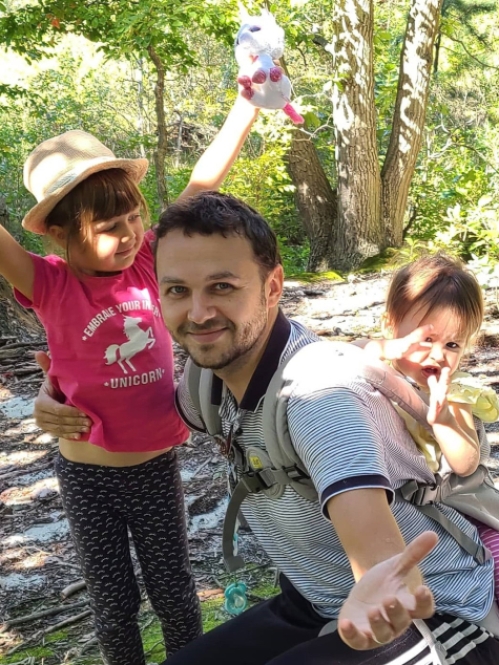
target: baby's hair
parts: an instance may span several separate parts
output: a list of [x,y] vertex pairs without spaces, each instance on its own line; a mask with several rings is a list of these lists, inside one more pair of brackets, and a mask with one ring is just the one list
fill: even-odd
[[479,332],[484,316],[484,307],[482,291],[474,275],[460,260],[452,258],[442,253],[422,257],[396,271],[392,278],[387,297],[386,310],[388,323],[396,328],[410,311],[421,311],[422,317],[439,310],[448,309],[454,312],[461,324],[460,333],[468,340]]
[[84,242],[87,238],[90,225],[96,221],[104,221],[127,213],[138,207],[147,222],[148,212],[147,204],[139,188],[127,172],[119,168],[113,168],[100,171],[91,175],[80,183],[63,198],[48,215],[45,221],[47,231],[51,226],[57,225],[68,231],[66,247],[66,252],[69,263],[70,243],[79,237]]

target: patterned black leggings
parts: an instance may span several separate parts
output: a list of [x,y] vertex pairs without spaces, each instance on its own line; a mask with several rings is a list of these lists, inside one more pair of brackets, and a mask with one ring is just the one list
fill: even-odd
[[127,527],[131,533],[140,564],[146,589],[152,605],[161,622],[168,655],[173,653],[201,634],[201,612],[190,568],[182,487],[175,451],[170,451],[141,465],[119,468],[74,463],[58,455],[56,469],[62,499],[94,612],[96,633],[104,662],[108,665],[145,665],[145,659],[137,620],[140,604],[140,593],[133,571]]

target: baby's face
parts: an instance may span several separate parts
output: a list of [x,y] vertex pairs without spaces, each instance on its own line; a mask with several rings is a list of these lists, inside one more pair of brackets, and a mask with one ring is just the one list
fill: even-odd
[[411,310],[407,315],[393,331],[395,338],[405,337],[419,327],[432,324],[433,330],[425,341],[432,344],[427,350],[415,352],[407,357],[396,361],[395,365],[398,370],[415,381],[420,387],[426,387],[429,376],[434,375],[439,380],[443,368],[449,368],[451,376],[458,369],[460,362],[469,340],[462,332],[461,321],[451,309],[445,308],[436,310],[427,315],[418,311]]

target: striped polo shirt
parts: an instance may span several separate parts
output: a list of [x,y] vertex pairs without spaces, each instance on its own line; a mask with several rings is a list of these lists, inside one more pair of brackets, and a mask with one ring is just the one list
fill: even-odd
[[[425,581],[434,594],[437,610],[470,621],[478,621],[486,616],[493,602],[493,560],[479,566],[445,530],[411,504],[403,501],[393,501],[393,491],[411,479],[432,483],[433,477],[423,457],[388,399],[361,378],[343,380],[319,361],[294,386],[288,405],[288,426],[294,446],[309,473],[320,497],[314,502],[306,500],[288,486],[280,498],[272,499],[261,493],[251,495],[244,501],[242,509],[251,529],[273,562],[323,617],[336,618],[354,583],[351,567],[332,524],[324,512],[325,503],[335,495],[352,489],[385,488],[395,518],[405,541],[409,542],[424,530],[434,530],[439,536],[439,543],[420,565]],[[214,377],[211,400],[219,406],[224,435],[237,430],[237,443],[242,448],[255,447],[263,449],[262,419],[263,397],[277,366],[300,348],[318,340],[317,336],[295,321],[290,321],[280,311],[264,352],[239,406],[220,378]],[[185,382],[181,381],[177,391],[177,407],[187,426],[205,432],[203,421],[191,402]],[[442,512],[479,543],[476,528],[450,507],[439,505]]]

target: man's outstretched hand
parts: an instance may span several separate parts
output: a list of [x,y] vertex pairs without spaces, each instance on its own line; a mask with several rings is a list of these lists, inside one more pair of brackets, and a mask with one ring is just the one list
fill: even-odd
[[340,612],[338,623],[338,631],[343,641],[354,650],[366,650],[375,648],[382,644],[388,644],[406,631],[414,619],[423,619],[431,617],[435,611],[433,596],[428,587],[420,586],[411,592],[407,585],[407,577],[433,549],[438,541],[438,536],[433,532],[428,531],[423,533],[406,546],[403,552],[376,565],[366,572],[354,586]]
[[87,416],[76,408],[58,402],[58,395],[47,374],[50,368],[51,360],[47,353],[39,351],[35,353],[35,360],[45,373],[45,378],[34,404],[34,417],[38,427],[54,436],[77,440],[86,440],[86,434],[90,431],[91,421]]

